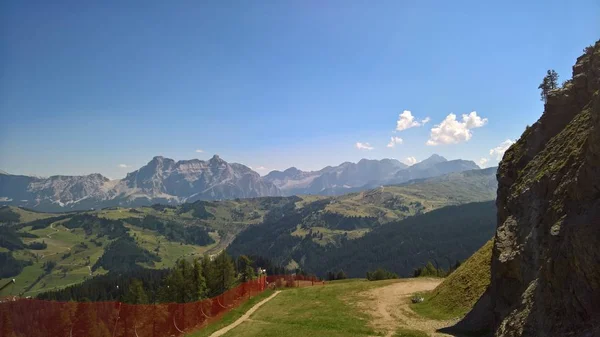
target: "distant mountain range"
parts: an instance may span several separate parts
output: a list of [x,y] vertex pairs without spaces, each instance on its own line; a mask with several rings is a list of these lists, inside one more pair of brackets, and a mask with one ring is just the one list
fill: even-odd
[[283,195],[313,194],[326,195],[337,195],[369,189],[384,185],[400,184],[412,180],[433,177],[455,172],[459,172],[481,168],[472,161],[460,160],[448,160],[441,156],[435,154],[421,162],[408,166],[394,159],[371,160],[363,159],[356,163],[345,162],[335,167],[328,166],[318,171],[304,172],[293,167],[283,171],[273,171],[263,177],[265,181],[272,183],[280,189]]
[[176,161],[159,156],[153,158],[149,163],[119,180],[111,180],[97,173],[84,176],[53,176],[46,178],[0,173],[0,205],[12,205],[47,211],[81,210],[117,206],[140,206],[158,203],[175,204],[200,200],[212,200],[304,194],[337,195],[364,190],[384,185],[400,184],[411,180],[433,177],[454,172],[460,172],[479,168],[474,162],[463,160],[448,160],[438,155],[434,155],[424,161],[408,166],[394,159],[371,160],[363,159],[356,163],[346,162],[334,167],[329,166],[317,171],[306,172],[293,167],[283,171],[273,171],[263,177],[245,165],[227,162],[216,155],[207,161],[197,159]]

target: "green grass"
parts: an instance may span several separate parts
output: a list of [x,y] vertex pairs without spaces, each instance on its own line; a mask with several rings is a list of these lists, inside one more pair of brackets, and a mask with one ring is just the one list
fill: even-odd
[[201,337],[210,336],[214,332],[220,329],[233,323],[234,322],[257,303],[270,296],[274,292],[271,290],[267,290],[262,293],[258,295],[251,298],[238,307],[232,310],[225,314],[222,318],[217,321],[208,324],[207,326],[196,332],[195,332],[185,336],[189,337]]
[[[17,295],[26,290],[24,296],[34,296],[44,291],[57,289],[82,282],[87,278],[107,272],[103,270],[95,270],[91,276],[88,266],[93,266],[97,260],[101,257],[110,241],[107,237],[87,236],[83,229],[77,228],[70,230],[60,224],[66,220],[55,222],[49,227],[34,230],[29,226],[23,227],[18,231],[37,235],[37,238],[22,238],[23,242],[27,244],[34,242],[46,242],[47,248],[40,250],[33,250],[27,249],[12,252],[16,259],[33,261],[33,265],[27,267],[18,275],[14,276],[16,284],[8,290],[0,292],[0,296]],[[200,256],[208,250],[216,246],[216,244],[205,246],[188,245],[170,241],[158,232],[144,229],[129,225],[125,225],[131,229],[129,235],[136,235],[137,244],[153,253],[158,246],[158,251],[161,261],[151,265],[142,265],[148,268],[171,268],[179,258],[190,258]],[[97,216],[114,220],[151,214],[166,218],[178,216],[170,209],[163,213],[148,207],[137,208],[141,213],[132,213],[126,208],[121,208],[88,212]],[[43,264],[50,261],[57,262],[56,267],[48,274],[43,271]],[[30,221],[35,215],[39,218],[44,217],[43,213],[28,212],[14,207],[14,210],[28,215]],[[221,239],[216,231],[210,234],[217,242]],[[91,239],[102,244],[98,247]],[[79,246],[83,242],[87,247]]]
[[429,293],[419,294],[424,297],[425,301],[421,303],[411,304],[411,308],[420,315],[434,319],[442,320],[462,317],[470,310],[485,291],[490,282],[490,267],[493,242],[494,241],[490,240],[455,271],[450,275],[437,287]]
[[22,223],[30,222],[35,220],[47,218],[55,216],[57,216],[57,214],[49,213],[45,213],[41,212],[31,211],[17,207],[11,206],[7,208],[19,215],[19,222]]
[[[356,239],[362,237],[371,230],[368,228],[364,228],[353,230],[341,230],[333,229],[322,227],[315,226],[310,228],[317,237],[312,238],[313,241],[325,247],[328,244],[337,244],[341,238],[345,236],[349,240]],[[298,225],[295,231],[290,234],[293,236],[304,238],[309,234],[309,230],[301,227],[301,225]],[[324,234],[321,239],[320,234]]]
[[493,200],[496,195],[496,187],[489,184],[490,177],[485,175],[477,176],[468,176],[468,173],[454,173],[447,176],[435,177],[416,184],[408,185],[390,186],[357,193],[352,193],[333,198],[332,202],[325,207],[326,211],[347,216],[377,217],[381,223],[404,219],[409,216],[434,210],[450,205],[457,205],[466,203]]
[[410,329],[402,328],[401,328],[397,330],[393,336],[394,337],[428,337],[428,334],[422,331]]
[[145,267],[160,268],[165,268],[172,267],[179,258],[194,257],[202,256],[205,252],[216,246],[218,242],[207,246],[199,246],[179,243],[170,241],[165,237],[157,232],[133,226],[128,226],[130,229],[130,235],[135,237],[136,241],[139,246],[152,252],[156,252],[155,250],[158,246],[158,254],[161,258],[161,262],[157,262],[152,266],[147,266]]
[[372,336],[377,334],[368,324],[371,317],[366,313],[361,311],[356,304],[360,299],[357,294],[366,290],[387,285],[395,281],[368,282],[363,280],[349,280],[344,282],[333,282],[323,286],[317,286],[302,288],[287,289],[265,304],[251,316],[251,320],[246,321],[225,335],[229,337],[237,336],[241,337],[256,336],[333,336]]

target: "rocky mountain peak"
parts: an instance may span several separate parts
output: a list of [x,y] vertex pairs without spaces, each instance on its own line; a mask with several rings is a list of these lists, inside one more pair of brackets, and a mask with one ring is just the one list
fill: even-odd
[[286,174],[291,175],[295,175],[300,173],[303,172],[295,167],[291,167],[283,171]]
[[440,155],[436,154],[432,154],[431,156],[421,162],[426,162],[435,163],[444,162],[448,160],[444,157]]

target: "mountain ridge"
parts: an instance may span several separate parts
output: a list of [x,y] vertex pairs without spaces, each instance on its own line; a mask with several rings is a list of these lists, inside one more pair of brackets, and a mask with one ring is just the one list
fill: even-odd
[[80,210],[119,206],[143,206],[157,203],[177,204],[199,200],[214,200],[304,194],[313,195],[337,195],[369,189],[383,185],[398,184],[412,180],[480,168],[474,162],[461,160],[449,161],[438,155],[433,155],[424,161],[408,166],[395,159],[362,159],[356,163],[344,162],[337,166],[328,166],[316,171],[304,171],[291,167],[283,171],[273,171],[262,177],[248,166],[238,163],[229,163],[216,154],[208,160],[193,159],[176,161],[162,156],[155,156],[145,165],[129,173],[122,179],[110,179],[99,173],[78,176],[54,175],[46,178],[0,173],[0,205],[12,205],[47,211]]
[[377,160],[361,159],[358,163],[345,162],[337,166],[328,166],[318,171],[301,171],[294,167],[289,168],[283,171],[272,171],[263,178],[279,187],[284,195],[310,194],[329,195],[338,195],[360,190],[365,190],[384,185],[394,185],[417,179],[476,169],[481,169],[475,162],[459,159],[450,161],[439,155],[435,154],[422,161],[409,166],[394,159],[385,159]]

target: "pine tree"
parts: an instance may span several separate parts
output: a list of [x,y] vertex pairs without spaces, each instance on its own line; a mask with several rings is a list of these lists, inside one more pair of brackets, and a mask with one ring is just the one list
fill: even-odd
[[127,292],[124,298],[124,302],[132,304],[145,304],[149,303],[148,296],[141,281],[137,279],[133,279],[130,284],[128,288]]
[[206,280],[203,274],[203,267],[198,259],[194,259],[193,264],[192,274],[193,282],[194,301],[200,300],[205,297],[207,293],[207,289]]
[[176,265],[170,274],[166,278],[163,286],[160,291],[160,297],[162,302],[171,302],[184,303],[193,301],[197,299],[199,294],[197,289],[195,290],[195,285],[192,266],[188,261],[181,259],[177,261]]
[[246,282],[255,278],[255,273],[254,269],[252,265],[253,263],[254,262],[247,257],[248,256],[242,255],[238,257],[237,262],[238,270],[240,274],[240,279],[242,282]]
[[236,281],[235,276],[235,271],[233,262],[230,256],[223,252],[217,256],[214,261],[214,272],[215,278],[214,283],[215,285],[215,289],[210,289],[217,293],[218,295],[232,288]]
[[543,79],[542,83],[538,86],[538,89],[541,89],[541,100],[545,102],[547,101],[547,98],[550,91],[558,88],[558,74],[553,70],[548,70],[546,75]]
[[208,255],[204,255],[201,261],[202,273],[205,280],[207,290],[206,292],[207,296],[211,297],[217,295],[216,291],[217,285],[217,277],[215,273],[215,268],[214,261],[212,261]]

